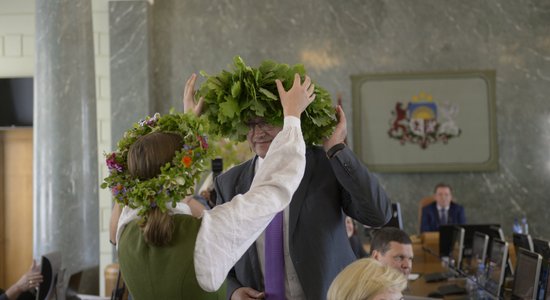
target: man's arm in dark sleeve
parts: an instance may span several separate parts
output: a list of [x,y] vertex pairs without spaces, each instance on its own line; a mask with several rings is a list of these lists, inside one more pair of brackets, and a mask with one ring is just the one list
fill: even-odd
[[391,218],[392,214],[391,207],[391,203],[385,191],[374,174],[371,173],[368,169],[356,156],[351,149],[346,146],[329,159],[336,177],[343,189],[342,193],[343,201],[343,208],[346,214],[363,224],[373,227],[380,227],[386,224]]

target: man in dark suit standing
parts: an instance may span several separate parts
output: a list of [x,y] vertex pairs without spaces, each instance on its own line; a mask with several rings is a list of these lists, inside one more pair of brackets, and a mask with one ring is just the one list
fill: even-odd
[[[347,134],[347,121],[342,109],[339,105],[336,109],[338,122],[333,133],[324,143],[322,147],[310,146],[306,151],[306,168],[304,176],[289,206],[282,214],[282,234],[281,259],[284,263],[282,267],[283,278],[279,290],[283,290],[279,298],[273,297],[265,283],[271,284],[272,272],[265,272],[268,259],[264,251],[268,245],[267,231],[262,234],[237,263],[227,278],[227,299],[325,299],[329,287],[336,275],[356,258],[348,240],[345,225],[345,214],[361,223],[373,227],[381,227],[391,219],[391,204],[378,180],[360,161],[344,142]],[[236,195],[248,191],[256,171],[269,149],[271,142],[282,128],[265,122],[261,117],[248,121],[249,131],[247,137],[250,146],[256,156],[216,177],[215,184],[218,205],[228,201]],[[188,81],[184,98],[184,107],[186,111],[195,109],[193,100],[195,78],[193,75]],[[246,212],[260,215],[263,212]],[[196,107],[202,106],[200,100]]]
[[450,185],[443,183],[436,184],[434,191],[434,197],[436,201],[426,206],[422,209],[421,228],[421,232],[432,231],[438,231],[440,225],[451,224],[465,224],[466,221],[464,209],[461,205],[457,204],[452,201],[452,189]]
[[[388,222],[391,217],[391,204],[378,181],[343,142],[347,132],[345,114],[339,105],[337,111],[339,121],[333,135],[320,147],[312,146],[306,150],[306,171],[289,207],[284,211],[285,293],[287,299],[324,299],[332,281],[341,270],[356,259],[346,234],[344,213],[363,224],[378,228]],[[219,204],[229,200],[235,195],[247,191],[253,179],[256,166],[265,155],[273,138],[280,129],[268,125],[252,124],[247,139],[256,156],[252,159],[218,176],[215,182]],[[263,299],[264,282],[263,269],[264,257],[262,249],[265,243],[261,238],[247,251],[228,276],[228,299]]]

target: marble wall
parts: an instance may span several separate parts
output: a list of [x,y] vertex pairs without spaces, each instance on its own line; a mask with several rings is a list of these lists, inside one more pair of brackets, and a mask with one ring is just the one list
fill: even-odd
[[334,95],[341,93],[349,127],[353,132],[351,116],[351,75],[370,73],[475,70],[497,70],[496,99],[498,143],[500,155],[498,171],[488,172],[377,174],[393,200],[402,203],[406,230],[412,233],[417,230],[417,201],[431,193],[436,182],[445,181],[454,186],[457,201],[465,206],[469,222],[497,222],[503,224],[506,235],[510,234],[513,217],[526,215],[530,223],[532,234],[550,239],[550,229],[545,222],[550,216],[550,209],[546,208],[550,189],[546,181],[550,174],[550,41],[550,2],[539,0],[438,1],[434,0],[379,0],[331,1],[327,0],[235,1],[164,0],[154,2],[152,7],[151,36],[154,110],[166,113],[170,107],[181,108],[180,99],[184,83],[189,73],[203,70],[212,74],[228,68],[234,55],[241,55],[248,64],[256,65],[266,58],[291,64],[303,63],[311,77]]

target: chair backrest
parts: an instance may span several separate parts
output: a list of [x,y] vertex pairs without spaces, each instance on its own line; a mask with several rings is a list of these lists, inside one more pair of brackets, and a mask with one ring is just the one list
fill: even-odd
[[429,195],[431,196],[424,197],[424,198],[420,200],[418,208],[418,232],[420,235],[422,213],[422,209],[426,206],[436,201],[433,195]]

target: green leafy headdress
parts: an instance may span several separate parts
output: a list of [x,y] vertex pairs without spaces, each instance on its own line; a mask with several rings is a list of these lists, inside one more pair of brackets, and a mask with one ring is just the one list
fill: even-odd
[[[199,88],[198,94],[204,97],[205,101],[204,114],[209,122],[210,129],[213,133],[239,141],[244,141],[249,129],[247,125],[249,121],[257,117],[262,117],[267,123],[275,125],[283,125],[283,113],[275,81],[277,79],[281,80],[286,91],[293,85],[294,74],[298,73],[304,79],[306,72],[303,65],[290,66],[286,64],[280,64],[273,61],[264,61],[257,69],[246,65],[241,57],[237,56],[234,59],[234,72],[224,70],[218,75],[209,76],[204,71],[200,74],[208,79]],[[306,144],[319,144],[333,132],[336,121],[335,111],[329,93],[319,86],[315,85],[316,100],[301,114],[302,130]]]

